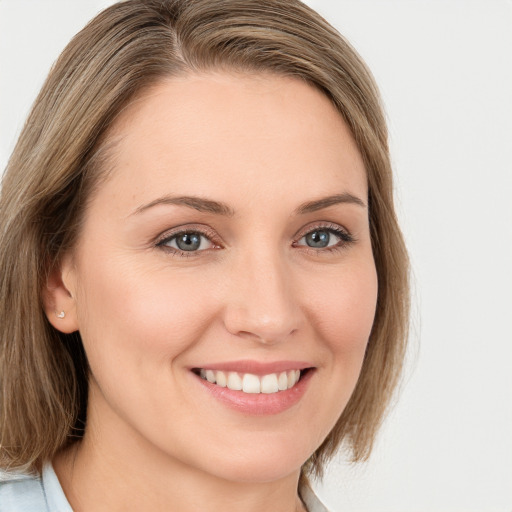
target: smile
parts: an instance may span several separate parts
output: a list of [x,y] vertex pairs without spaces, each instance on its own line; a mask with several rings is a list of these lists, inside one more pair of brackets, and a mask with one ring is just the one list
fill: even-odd
[[301,370],[298,369],[266,374],[261,376],[249,373],[240,373],[232,371],[228,372],[219,370],[207,369],[198,369],[193,372],[198,374],[202,379],[223,388],[227,388],[234,391],[239,391],[250,394],[272,394],[291,389],[298,383],[301,377]]
[[289,361],[261,362],[246,360],[199,365],[190,369],[197,383],[213,398],[229,408],[244,414],[265,416],[279,414],[291,408],[302,399],[316,373],[317,368],[308,361]]

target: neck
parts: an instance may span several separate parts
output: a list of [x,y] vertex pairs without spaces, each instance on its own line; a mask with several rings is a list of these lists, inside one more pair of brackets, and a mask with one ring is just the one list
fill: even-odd
[[[158,448],[135,436],[126,436],[123,432],[94,428],[88,421],[88,429],[84,439],[58,455],[54,461],[54,468],[72,509],[77,512],[137,511],[141,510],[195,512],[207,509],[213,512],[261,512],[271,510],[278,512],[290,512],[305,511],[297,492],[300,469],[281,478],[263,482],[238,481],[221,477],[191,466],[175,457],[162,453]],[[125,442],[131,437],[131,442]]]

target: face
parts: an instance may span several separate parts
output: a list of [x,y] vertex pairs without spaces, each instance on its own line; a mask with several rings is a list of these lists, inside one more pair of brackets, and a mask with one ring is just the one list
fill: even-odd
[[363,161],[344,121],[324,95],[300,81],[284,77],[207,74],[170,79],[149,90],[124,112],[109,136],[115,142],[110,175],[91,199],[78,244],[62,267],[62,280],[74,303],[66,318],[80,331],[91,368],[88,430],[106,452],[128,449],[226,479],[242,481],[267,481],[295,473],[326,437],[343,411],[356,383],[375,313],[377,281],[369,234],[366,179]]

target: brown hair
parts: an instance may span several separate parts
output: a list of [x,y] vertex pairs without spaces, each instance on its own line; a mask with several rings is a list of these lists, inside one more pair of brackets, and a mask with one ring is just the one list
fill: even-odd
[[67,336],[52,327],[44,314],[41,296],[50,269],[76,242],[85,205],[104,170],[109,127],[137,93],[167,77],[197,71],[228,69],[252,73],[267,72],[299,78],[326,93],[349,126],[365,162],[369,189],[369,220],[379,288],[376,315],[358,383],[349,402],[331,433],[303,467],[303,475],[320,475],[325,464],[342,443],[356,461],[368,457],[374,438],[400,374],[408,331],[408,258],[394,212],[391,168],[387,143],[387,131],[377,89],[370,73],[353,48],[319,15],[297,0],[130,0],[110,6],[96,17],[70,42],[53,68],[34,105],[4,174],[0,203],[0,467],[30,471],[40,469],[42,462],[53,458],[57,451],[82,436],[86,419],[88,367],[78,332]]

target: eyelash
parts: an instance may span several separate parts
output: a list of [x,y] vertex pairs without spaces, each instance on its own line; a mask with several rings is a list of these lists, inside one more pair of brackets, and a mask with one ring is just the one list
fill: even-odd
[[[172,256],[184,258],[194,257],[203,252],[216,248],[221,245],[218,241],[218,238],[213,230],[211,230],[204,226],[190,226],[184,229],[178,229],[172,232],[165,233],[158,238],[155,245]],[[180,236],[186,234],[197,234],[206,239],[213,244],[214,248],[205,249],[198,251],[184,251],[174,248],[165,245]]]
[[[195,257],[199,254],[210,250],[219,248],[220,244],[218,238],[213,230],[206,229],[204,225],[196,227],[187,227],[187,228],[164,234],[159,237],[155,243],[155,245],[173,256],[184,258]],[[321,253],[334,253],[343,250],[349,245],[357,241],[354,236],[336,224],[326,223],[321,223],[301,233],[293,244],[294,247],[301,247],[302,249],[317,255]],[[215,246],[211,248],[193,251],[183,251],[166,245],[179,236],[187,234],[197,234],[205,238]],[[325,231],[336,236],[340,241],[334,245],[323,248],[316,248],[305,245],[296,245],[302,238],[316,231]]]
[[306,231],[301,234],[294,243],[294,246],[297,247],[295,244],[306,236],[316,231],[325,231],[336,236],[340,241],[334,245],[323,248],[316,248],[303,245],[298,246],[311,253],[316,255],[324,253],[333,254],[331,253],[336,253],[345,249],[356,241],[355,237],[346,230],[335,224],[327,223],[321,223]]

